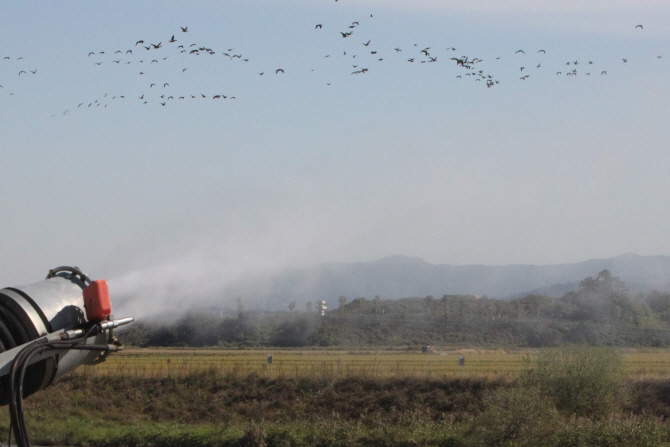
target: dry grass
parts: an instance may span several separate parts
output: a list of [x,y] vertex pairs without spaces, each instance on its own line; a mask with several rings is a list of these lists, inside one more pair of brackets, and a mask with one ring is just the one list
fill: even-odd
[[[329,379],[356,376],[397,378],[402,377],[421,377],[426,378],[453,377],[514,378],[524,367],[524,357],[533,356],[533,351],[517,352],[461,350],[438,354],[404,353],[383,351],[358,353],[341,351],[259,351],[131,349],[112,356],[103,364],[78,369],[77,374],[110,375],[123,375],[154,378],[169,377],[183,377],[195,372],[212,370],[224,374],[244,375],[254,373],[264,377],[307,377]],[[670,378],[670,351],[624,352],[622,355],[629,379]],[[460,356],[465,356],[465,367],[461,368],[457,363]],[[273,353],[273,365],[267,364],[267,356]]]

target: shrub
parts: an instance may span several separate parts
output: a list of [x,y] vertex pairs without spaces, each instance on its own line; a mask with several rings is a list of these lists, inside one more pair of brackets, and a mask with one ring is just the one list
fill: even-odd
[[491,447],[513,446],[518,447],[535,447],[548,438],[556,430],[557,413],[551,401],[534,388],[512,388],[510,389],[500,389],[486,397],[484,401],[484,411],[474,419],[468,434],[474,446]]
[[591,348],[583,346],[572,346],[541,352],[521,377],[521,383],[527,386],[536,387],[541,394],[553,400],[555,406],[561,413],[594,419],[602,419],[621,406],[626,397],[623,366],[620,355],[615,350],[606,348]]

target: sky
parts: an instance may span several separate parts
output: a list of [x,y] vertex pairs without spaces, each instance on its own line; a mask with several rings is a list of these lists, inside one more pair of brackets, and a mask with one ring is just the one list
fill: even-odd
[[400,254],[446,264],[554,264],[614,256],[628,252],[644,255],[670,255],[669,115],[670,5],[667,1],[402,0],[86,1],[42,1],[0,2],[0,245],[5,261],[0,276],[2,287],[35,282],[57,265],[77,265],[94,278],[108,278],[112,293],[159,295],[194,287],[205,289],[261,272],[333,262],[365,261]]

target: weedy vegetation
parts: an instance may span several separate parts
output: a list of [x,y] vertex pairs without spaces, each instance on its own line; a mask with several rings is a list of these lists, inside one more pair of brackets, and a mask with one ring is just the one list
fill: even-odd
[[[467,370],[444,374],[422,370],[417,366],[428,357],[455,364],[459,355],[439,356],[404,355],[419,363],[404,365],[397,359],[387,363],[384,354],[339,353],[346,361],[357,359],[368,366],[347,369],[342,363],[337,367],[337,354],[286,352],[287,356],[315,361],[310,367],[261,369],[243,360],[252,355],[265,359],[265,353],[230,353],[231,368],[221,368],[222,352],[153,351],[145,356],[137,352],[118,357],[118,363],[84,368],[25,401],[29,432],[35,445],[146,446],[432,446],[472,447],[507,446],[569,447],[604,446],[670,446],[670,429],[666,422],[670,414],[670,381],[664,378],[628,375],[624,356],[608,348],[566,347],[515,355],[515,373],[470,374]],[[8,427],[8,414],[4,408],[0,416],[0,426]],[[214,357],[217,361],[199,363],[202,357]],[[506,354],[477,353],[502,358]],[[474,355],[466,353],[466,366]],[[331,356],[330,362],[322,363],[325,355]],[[186,367],[189,358],[195,366]],[[7,436],[6,427],[0,435]]]

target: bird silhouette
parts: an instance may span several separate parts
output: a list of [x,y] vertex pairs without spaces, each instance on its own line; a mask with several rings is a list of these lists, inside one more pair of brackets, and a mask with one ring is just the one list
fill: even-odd
[[634,28],[638,29],[637,28],[643,29],[643,25],[639,24],[641,25],[638,25]]
[[180,27],[183,33],[184,32],[188,32],[188,26],[184,27],[181,27],[180,25]]
[[276,71],[276,75],[277,74],[280,72],[285,73],[283,69],[279,68],[281,69],[277,69]]
[[169,41],[171,43],[175,42],[177,41],[174,36],[173,34],[171,38]]
[[315,27],[315,29],[322,29],[322,24],[317,24]]

